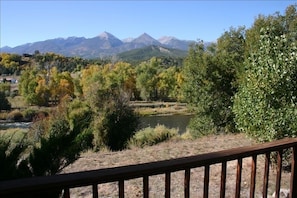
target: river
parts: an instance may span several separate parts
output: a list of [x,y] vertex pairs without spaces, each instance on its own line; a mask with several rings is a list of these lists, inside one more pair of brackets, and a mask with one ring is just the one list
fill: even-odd
[[160,115],[158,116],[145,116],[140,118],[141,123],[140,125],[140,129],[143,128],[148,127],[152,127],[152,128],[158,125],[163,125],[169,128],[178,128],[179,133],[181,134],[185,132],[188,124],[193,115]]
[[[139,129],[145,128],[148,127],[154,127],[158,125],[163,125],[169,128],[177,128],[180,134],[185,132],[190,119],[194,116],[190,115],[159,115],[157,116],[146,116],[140,117],[140,125]],[[31,124],[31,122],[10,122],[8,123],[0,123],[0,131],[1,129],[3,130],[11,128],[29,128]]]
[[21,128],[26,129],[30,127],[32,123],[33,122],[0,122],[0,130],[4,130],[12,128]]

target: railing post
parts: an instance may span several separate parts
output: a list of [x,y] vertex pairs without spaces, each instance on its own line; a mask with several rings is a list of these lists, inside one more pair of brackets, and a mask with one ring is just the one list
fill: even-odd
[[250,198],[254,198],[255,196],[255,191],[256,175],[256,170],[257,166],[256,168],[257,162],[257,155],[253,155],[252,158],[251,176],[250,191]]
[[241,183],[242,171],[242,158],[239,158],[237,162],[237,167],[236,182],[236,187],[235,194],[235,198],[240,198]]
[[70,198],[70,192],[69,188],[64,188],[63,198]]
[[269,173],[270,157],[270,152],[269,152],[265,154],[265,165],[264,169],[263,184],[263,198],[266,198],[267,196],[268,189]]
[[220,194],[220,198],[225,198],[226,186],[226,177],[227,163],[225,160],[223,163],[222,161],[221,176],[221,185]]
[[149,196],[149,180],[147,175],[146,175],[144,176],[143,177],[143,198],[148,198]]
[[292,150],[292,158],[291,171],[290,188],[290,198],[295,198],[293,197],[297,195],[297,145],[295,145]]
[[97,184],[93,184],[92,187],[93,194],[93,198],[98,198],[98,185]]
[[185,172],[184,187],[184,196],[185,198],[189,198],[190,196],[190,169],[186,169]]
[[282,159],[283,151],[281,150],[279,151],[277,151],[277,171],[276,182],[275,197],[279,197],[280,193],[281,176],[282,170]]
[[204,171],[204,185],[203,198],[208,198],[209,186],[209,178],[210,166],[208,165],[206,165]]
[[119,198],[124,198],[124,180],[120,180],[118,183],[119,187]]
[[165,198],[170,198],[171,194],[170,196],[170,192],[171,188],[170,190],[171,186],[171,174],[170,172],[166,172],[165,175]]

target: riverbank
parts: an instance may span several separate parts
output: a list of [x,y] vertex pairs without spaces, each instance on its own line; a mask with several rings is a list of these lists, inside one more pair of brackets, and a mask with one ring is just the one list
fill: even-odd
[[188,108],[186,103],[170,102],[153,102],[135,101],[131,101],[130,104],[131,107],[135,109],[134,110],[142,116],[153,115],[189,115],[193,113],[188,109]]

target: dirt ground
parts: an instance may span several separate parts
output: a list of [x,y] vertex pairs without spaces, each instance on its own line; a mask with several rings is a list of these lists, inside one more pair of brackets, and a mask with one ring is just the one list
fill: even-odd
[[[205,153],[255,144],[256,143],[247,138],[242,134],[236,134],[234,135],[227,135],[209,136],[194,140],[171,140],[154,146],[143,148],[134,148],[118,152],[101,151],[96,153],[90,151],[82,154],[80,158],[74,163],[64,169],[63,173],[74,172],[126,165],[143,163],[174,158],[189,156]],[[190,197],[203,197],[203,189],[204,167],[191,169],[190,192]],[[210,165],[209,197],[215,198],[220,197],[221,164]],[[165,191],[165,175],[157,175],[149,177],[149,196],[155,198],[160,198],[164,197]],[[243,166],[241,186],[241,198],[249,197],[250,185],[251,161],[250,157],[243,159]],[[236,175],[236,171],[237,161],[231,161],[227,163],[226,197],[234,197],[235,193]],[[184,184],[184,172],[180,171],[171,174],[171,197],[175,198],[184,197],[183,182]],[[143,197],[142,190],[142,178],[125,181],[125,197],[132,198],[139,197]],[[117,183],[111,183],[107,184],[102,184],[98,185],[99,197],[110,198],[118,197],[118,187]],[[258,156],[257,161],[256,190],[255,197],[261,197],[263,179],[264,161],[264,156]],[[82,187],[80,188],[70,189],[71,197],[92,197],[92,187]],[[275,179],[276,171],[271,169],[269,177],[269,195],[273,194],[275,187]],[[284,171],[282,174],[282,181],[281,188],[289,189],[290,173]]]

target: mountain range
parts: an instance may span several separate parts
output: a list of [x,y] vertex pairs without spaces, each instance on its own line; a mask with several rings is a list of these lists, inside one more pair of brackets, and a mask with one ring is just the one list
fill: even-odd
[[149,46],[154,46],[153,49],[159,49],[159,51],[165,51],[176,50],[187,51],[191,43],[196,42],[189,40],[181,40],[174,37],[165,36],[157,40],[145,33],[136,38],[132,38],[121,40],[116,37],[110,33],[104,32],[97,36],[92,38],[78,37],[58,38],[41,41],[20,45],[12,48],[7,46],[2,48],[0,48],[0,52],[14,53],[19,54],[33,54],[37,50],[41,53],[52,52],[66,56],[76,56],[84,58],[102,58],[108,56],[112,56],[117,55],[121,53],[136,49],[145,48]]

